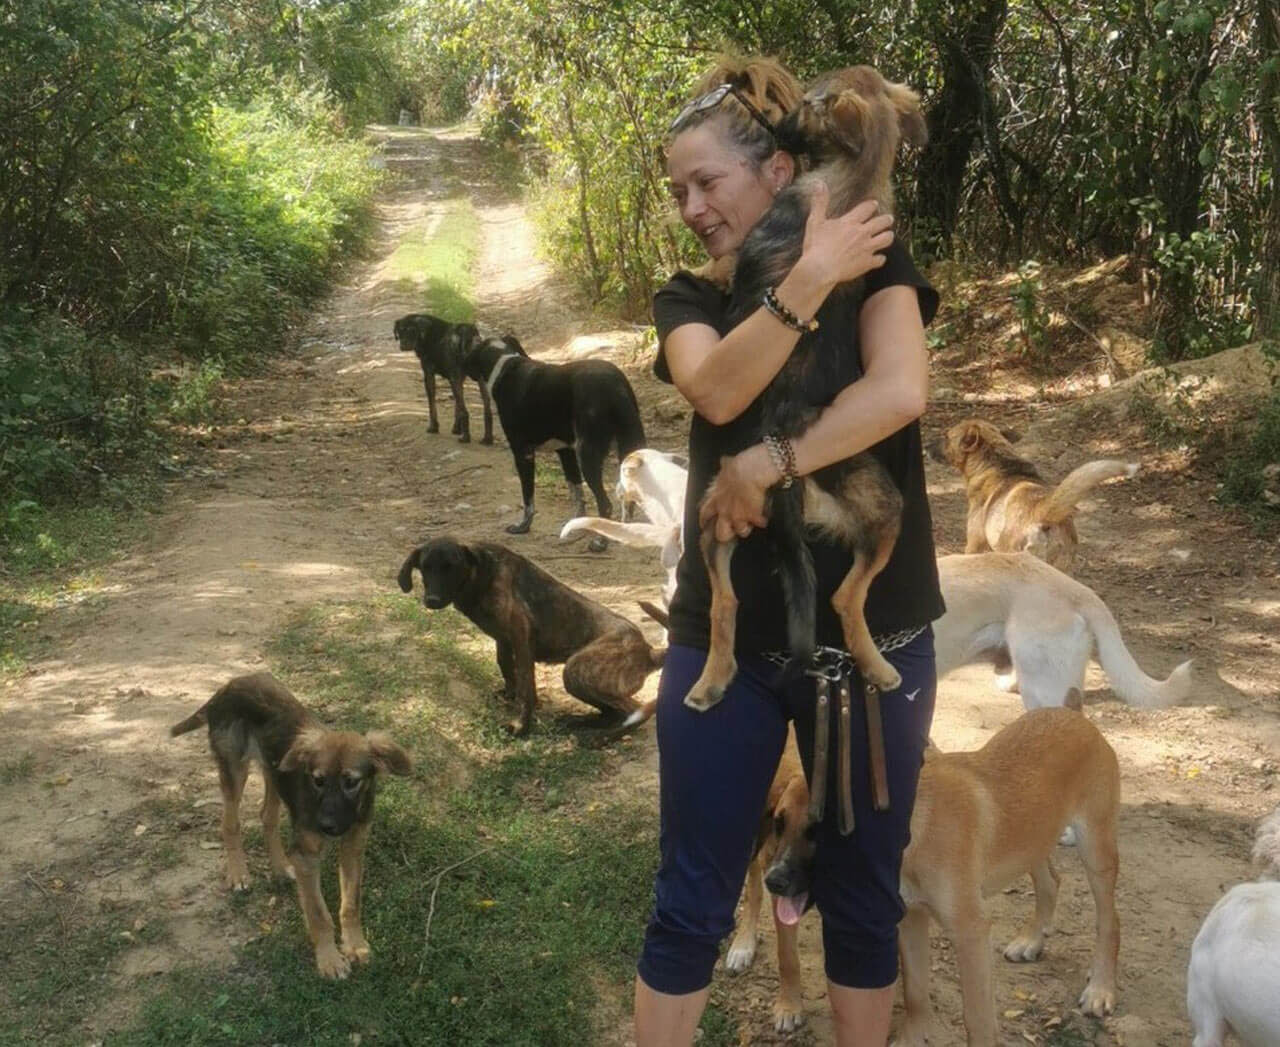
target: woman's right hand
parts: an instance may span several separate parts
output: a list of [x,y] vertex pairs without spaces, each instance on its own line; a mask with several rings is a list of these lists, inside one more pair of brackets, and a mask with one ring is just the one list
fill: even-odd
[[810,195],[810,208],[805,230],[801,257],[797,264],[808,278],[829,290],[838,284],[856,279],[883,265],[886,260],[883,253],[893,241],[893,216],[879,213],[878,204],[873,200],[862,201],[840,217],[828,217],[829,191],[825,183],[817,181]]

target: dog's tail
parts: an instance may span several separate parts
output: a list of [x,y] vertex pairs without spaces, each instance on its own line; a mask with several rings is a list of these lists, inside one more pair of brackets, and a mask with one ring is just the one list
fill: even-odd
[[1073,514],[1079,501],[1100,484],[1110,479],[1132,477],[1139,470],[1139,465],[1118,460],[1094,460],[1079,467],[1068,474],[1038,507],[1038,516],[1043,524],[1056,524],[1064,522]]
[[171,727],[169,733],[171,737],[176,737],[207,725],[207,716],[208,702],[192,715]]
[[624,731],[644,723],[652,717],[656,711],[657,704],[656,698],[643,703],[625,719],[618,729]]
[[1186,698],[1191,688],[1191,660],[1180,663],[1163,682],[1148,676],[1138,665],[1125,645],[1114,617],[1100,597],[1086,586],[1076,583],[1080,588],[1078,608],[1087,620],[1094,637],[1099,662],[1107,676],[1112,689],[1128,704],[1146,708],[1164,708],[1178,704]]
[[669,616],[667,612],[648,601],[638,601],[640,607],[648,616],[659,624],[664,628],[669,628]]
[[1262,871],[1262,878],[1280,880],[1280,807],[1277,807],[1271,814],[1264,818],[1258,829],[1252,854],[1253,861]]
[[599,517],[576,517],[566,522],[560,533],[560,537],[563,541],[573,534],[582,531],[589,531],[633,547],[661,547],[665,545],[671,533],[671,527],[637,522],[626,523]]
[[792,679],[812,662],[816,640],[816,612],[817,596],[816,575],[812,556],[805,542],[805,529],[800,484],[791,489],[774,493],[770,506],[769,524],[779,562],[779,571],[786,608],[787,634],[791,658],[784,670],[784,679]]

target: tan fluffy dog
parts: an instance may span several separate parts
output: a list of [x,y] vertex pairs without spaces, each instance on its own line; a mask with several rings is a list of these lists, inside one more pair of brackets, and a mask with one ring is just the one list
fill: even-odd
[[1054,488],[1047,485],[1033,464],[1017,454],[1007,436],[990,423],[971,417],[952,426],[927,448],[932,456],[957,468],[964,477],[968,504],[965,553],[992,551],[1010,552],[1028,551],[1064,571],[1071,568],[1078,541],[1073,519],[1078,502],[1105,480],[1134,476],[1139,465],[1116,460],[1095,460],[1076,468]]
[[[1030,872],[1036,895],[1036,912],[1004,951],[1006,959],[1017,962],[1039,958],[1055,907],[1059,879],[1051,860],[1061,830],[1070,823],[1076,827],[1079,848],[1095,903],[1097,934],[1092,972],[1078,1002],[1085,1013],[1101,1016],[1114,1009],[1119,933],[1115,894],[1118,861],[1116,829],[1119,801],[1119,771],[1116,756],[1097,728],[1078,712],[1061,707],[1028,711],[975,752],[943,753],[930,749],[921,774],[901,876],[901,893],[909,909],[899,929],[906,1017],[896,1042],[907,1047],[925,1045],[932,1021],[929,999],[929,918],[937,919],[954,945],[960,976],[968,1044],[991,1047],[998,1035],[990,958],[990,926],[981,899]],[[784,763],[770,795],[769,819],[773,861],[764,879],[775,898],[775,920],[789,930],[779,934],[780,989],[774,1015],[798,1013],[800,990],[794,931],[809,883],[812,845],[807,838],[807,790],[803,774]],[[743,923],[734,941],[754,939],[753,885],[749,874]]]

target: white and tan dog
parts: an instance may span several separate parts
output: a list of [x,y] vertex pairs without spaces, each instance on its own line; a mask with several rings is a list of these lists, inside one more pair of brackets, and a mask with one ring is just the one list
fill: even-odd
[[[975,752],[927,752],[911,820],[911,841],[902,861],[901,894],[909,909],[899,929],[906,1018],[895,1042],[906,1047],[925,1045],[933,1022],[929,996],[929,919],[936,918],[953,943],[960,976],[968,1044],[995,1047],[998,1033],[991,967],[990,925],[981,899],[1030,873],[1036,893],[1035,914],[1003,951],[1008,961],[1030,961],[1040,957],[1055,909],[1059,879],[1051,860],[1059,833],[1068,823],[1076,826],[1082,858],[1095,905],[1097,933],[1092,971],[1078,1002],[1085,1013],[1102,1016],[1114,1010],[1119,934],[1115,897],[1118,862],[1116,835],[1120,783],[1117,757],[1096,727],[1075,710],[1059,708],[1028,711]],[[763,880],[773,894],[778,934],[780,986],[774,1012],[778,1029],[792,1028],[800,1021],[800,987],[795,928],[807,900],[813,847],[808,836],[808,793],[803,773],[783,763],[766,812],[771,839],[762,850],[774,858]],[[748,878],[744,916],[725,965],[741,970],[753,954],[759,883],[754,869]]]
[[[687,472],[683,456],[643,448],[626,455],[620,464],[619,478],[616,490],[624,519],[620,521],[597,517],[576,517],[566,522],[559,535],[562,540],[577,532],[588,531],[633,547],[658,547],[667,578],[664,587],[664,603],[669,604],[675,589],[675,573],[683,548],[683,523]],[[625,518],[632,508],[640,508],[648,522],[629,521]]]
[[961,666],[996,659],[1006,650],[1018,682],[1025,709],[1066,705],[1072,691],[1083,692],[1084,678],[1091,656],[1095,655],[1115,693],[1122,701],[1138,707],[1161,708],[1181,703],[1191,690],[1191,660],[1180,663],[1164,681],[1151,678],[1139,667],[1125,645],[1114,616],[1094,591],[1031,554],[1030,552],[944,555],[937,560],[946,613],[933,623],[939,679]]
[[1280,806],[1260,823],[1252,858],[1263,869],[1259,880],[1234,886],[1212,907],[1193,943],[1187,976],[1187,1005],[1194,1033],[1194,1047],[1222,1047],[1231,1033],[1246,1047],[1274,1047],[1280,1043]]

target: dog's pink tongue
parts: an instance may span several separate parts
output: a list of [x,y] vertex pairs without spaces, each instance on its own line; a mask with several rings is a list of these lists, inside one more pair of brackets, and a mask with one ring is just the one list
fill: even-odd
[[807,894],[802,894],[792,897],[775,896],[775,914],[781,923],[788,926],[797,924],[804,913],[807,900]]

